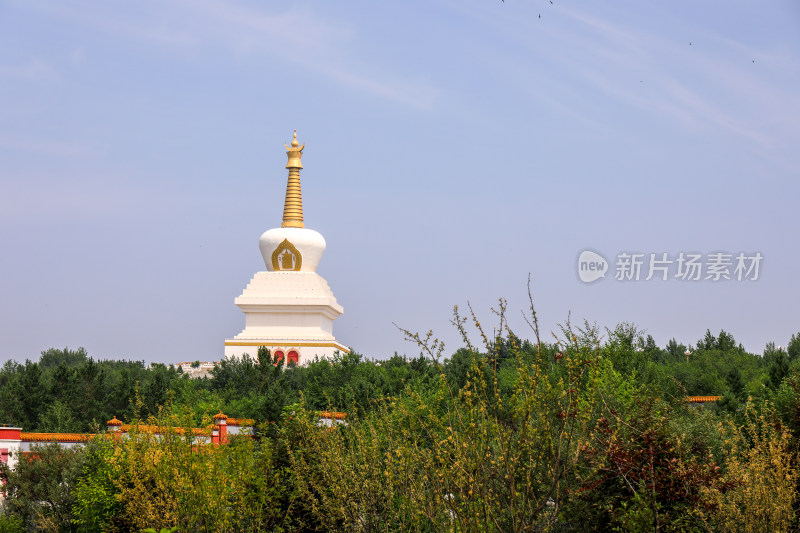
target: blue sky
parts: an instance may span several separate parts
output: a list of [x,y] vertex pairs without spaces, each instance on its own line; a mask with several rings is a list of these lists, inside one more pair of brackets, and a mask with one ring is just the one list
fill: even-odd
[[[527,307],[526,281],[528,273],[545,335],[569,317],[608,326],[633,321],[663,345],[673,336],[687,344],[723,327],[750,350],[760,353],[768,340],[784,345],[800,328],[796,202],[800,192],[800,8],[796,2],[607,2],[508,0],[401,2],[116,2],[5,0],[0,9],[0,360],[34,358],[47,347],[84,346],[92,356],[169,362],[220,359],[224,341],[243,329],[243,315],[233,303],[254,273],[264,268],[257,244],[261,232],[280,224],[286,177],[284,146],[294,128],[306,146],[302,176],[306,226],[324,234],[329,247],[319,269],[346,310],[333,327],[338,340],[373,358],[417,351],[393,325],[438,334],[452,353],[460,341],[449,321],[453,305],[470,302],[485,324],[493,322],[490,310],[500,296],[508,299],[511,324],[521,337],[530,336],[519,313]],[[759,252],[764,256],[758,281],[615,281],[613,263],[606,279],[587,285],[578,280],[576,258],[589,247],[613,262],[618,253]]]

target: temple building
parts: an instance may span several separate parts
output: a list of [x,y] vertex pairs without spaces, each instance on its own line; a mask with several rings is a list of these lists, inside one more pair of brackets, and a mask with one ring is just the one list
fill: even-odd
[[[94,433],[55,433],[25,432],[19,427],[9,427],[4,424],[0,428],[0,463],[4,463],[14,470],[21,457],[36,457],[36,446],[55,442],[62,448],[71,448],[84,445],[98,436]],[[212,445],[227,444],[231,435],[239,435],[254,436],[256,422],[252,419],[229,418],[221,412],[213,416],[213,423],[203,428],[191,428],[192,445]],[[125,424],[115,417],[107,422],[106,432],[99,435],[118,439],[127,438],[132,434],[150,433],[155,434],[163,434],[168,431],[183,434],[186,428],[172,428],[144,425]],[[346,415],[342,413],[320,412],[318,425],[330,426],[337,418],[343,421]],[[2,483],[0,483],[0,502],[2,502]]]
[[267,269],[256,273],[235,303],[245,313],[245,329],[231,339],[225,340],[225,357],[240,357],[245,354],[255,357],[259,347],[267,347],[273,354],[289,363],[304,364],[315,357],[330,358],[336,352],[349,353],[349,349],[335,340],[333,333],[333,321],[343,312],[326,281],[316,271],[326,247],[326,242],[320,233],[304,227],[300,177],[302,151],[306,145],[300,145],[295,131],[291,146],[286,146],[288,159],[286,167],[289,171],[281,227],[268,230],[260,237],[259,246]]
[[[15,469],[21,458],[27,457],[34,460],[37,456],[36,446],[56,443],[63,448],[71,448],[81,446],[98,437],[110,439],[114,442],[144,434],[162,435],[169,433],[189,436],[188,441],[192,446],[219,445],[229,444],[229,437],[238,436],[257,438],[257,421],[250,419],[229,417],[220,412],[212,417],[212,423],[201,428],[168,427],[140,424],[136,425],[126,424],[114,417],[106,423],[106,431],[99,434],[93,433],[57,433],[27,432],[18,427],[0,426],[0,463],[7,464],[9,468]],[[330,411],[316,412],[318,426],[330,427],[341,424],[346,424],[347,413]],[[3,501],[3,480],[0,479],[0,507]]]

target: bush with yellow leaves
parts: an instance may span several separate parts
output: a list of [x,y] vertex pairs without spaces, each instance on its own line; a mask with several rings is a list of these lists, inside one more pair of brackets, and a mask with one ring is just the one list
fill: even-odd
[[714,531],[764,533],[789,531],[795,517],[794,507],[799,472],[797,466],[797,455],[791,451],[791,433],[780,424],[773,408],[767,401],[757,409],[750,403],[745,407],[745,424],[739,427],[729,420],[719,425],[719,431],[724,435],[726,476],[733,484],[733,488],[725,492],[709,489],[705,497],[716,504],[716,512],[708,516],[708,520]]

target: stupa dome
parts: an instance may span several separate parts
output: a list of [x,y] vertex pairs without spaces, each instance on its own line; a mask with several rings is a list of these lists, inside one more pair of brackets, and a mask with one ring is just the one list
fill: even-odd
[[259,241],[259,246],[268,271],[290,271],[315,272],[326,249],[326,242],[322,235],[316,231],[304,228],[274,228],[263,233]]

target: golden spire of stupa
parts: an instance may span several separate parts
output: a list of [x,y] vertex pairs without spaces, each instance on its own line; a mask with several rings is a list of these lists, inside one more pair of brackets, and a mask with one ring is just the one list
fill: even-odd
[[288,162],[286,166],[289,171],[285,200],[283,219],[281,227],[289,227],[304,228],[303,218],[302,201],[299,170],[303,168],[301,161],[302,151],[305,145],[299,146],[297,139],[296,129],[294,131],[294,137],[290,147],[285,145],[287,149]]

